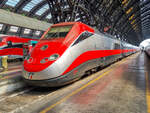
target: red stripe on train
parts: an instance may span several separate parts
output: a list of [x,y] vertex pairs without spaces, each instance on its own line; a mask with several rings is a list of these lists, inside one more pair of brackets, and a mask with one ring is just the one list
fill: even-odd
[[75,68],[81,64],[89,60],[95,59],[103,57],[115,55],[120,55],[118,54],[124,53],[136,51],[137,50],[131,49],[129,50],[98,50],[94,51],[96,50],[92,51],[89,51],[82,54],[77,58],[76,59],[68,68],[65,72],[62,73],[62,75],[63,75]]
[[8,49],[4,49],[0,50],[0,56],[9,55],[19,55],[23,56],[23,48],[6,48]]

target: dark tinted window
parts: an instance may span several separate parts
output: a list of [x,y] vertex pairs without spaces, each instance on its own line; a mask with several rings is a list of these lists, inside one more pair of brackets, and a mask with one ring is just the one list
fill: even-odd
[[115,42],[114,49],[120,49],[120,44],[116,43]]
[[67,25],[69,26],[59,26],[51,27],[51,28],[48,32],[44,37],[43,40],[44,40],[47,39],[45,40],[50,39],[61,38],[65,38],[67,34],[68,34],[72,27],[72,25]]
[[45,36],[47,37],[43,39],[46,39],[59,38],[65,38],[68,33],[69,32],[59,32],[55,33],[49,33]]
[[90,33],[91,32],[83,32],[75,42],[73,45],[74,45],[80,42],[85,39],[86,39],[94,34]]

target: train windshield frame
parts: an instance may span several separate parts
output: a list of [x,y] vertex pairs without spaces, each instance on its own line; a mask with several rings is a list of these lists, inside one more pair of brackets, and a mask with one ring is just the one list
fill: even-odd
[[73,26],[74,25],[67,25],[63,26],[52,26],[42,39],[42,40],[46,40],[60,38],[65,38],[70,31]]

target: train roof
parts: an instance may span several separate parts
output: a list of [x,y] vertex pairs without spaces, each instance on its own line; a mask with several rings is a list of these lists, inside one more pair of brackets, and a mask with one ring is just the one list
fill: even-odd
[[54,24],[51,26],[62,26],[69,25],[73,25],[77,23],[80,23],[78,22],[62,22],[60,23]]
[[81,22],[64,22],[60,23],[54,24],[50,27],[62,26],[73,25],[79,25],[81,28],[81,26],[90,30],[91,31],[95,32],[95,30],[91,27]]

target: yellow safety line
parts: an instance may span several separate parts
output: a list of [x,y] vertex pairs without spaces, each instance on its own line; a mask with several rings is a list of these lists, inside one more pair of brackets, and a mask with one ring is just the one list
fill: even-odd
[[150,90],[149,78],[148,80],[149,76],[148,78],[148,72],[146,72],[146,93],[147,105],[147,113],[150,113],[150,91],[149,88]]
[[[98,80],[99,80],[106,75],[111,71],[112,71],[112,67],[113,68],[112,66],[110,69],[102,74],[96,78],[90,81],[89,82],[78,89],[77,89],[71,93],[60,100],[54,104],[53,104],[50,106],[41,111],[40,113],[45,113],[51,110],[51,109],[65,101],[72,96],[76,94],[87,87],[88,86],[97,81]],[[121,64],[125,61],[123,60],[122,62],[121,60],[119,64]]]
[[86,84],[80,88],[74,91],[70,94],[63,98],[59,101],[52,105],[41,111],[40,113],[45,113],[52,109],[53,108],[57,105],[60,104],[65,101],[70,97],[76,94],[91,84],[100,79],[111,71],[113,70],[111,69],[108,71],[107,71],[96,78],[91,81],[90,81]]

